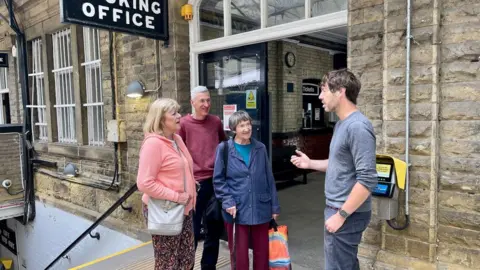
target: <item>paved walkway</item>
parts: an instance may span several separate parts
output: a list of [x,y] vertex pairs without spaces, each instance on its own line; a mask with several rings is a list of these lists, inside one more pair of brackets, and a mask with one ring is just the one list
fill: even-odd
[[[287,225],[289,229],[289,248],[292,260],[292,269],[297,270],[312,270],[323,269],[323,221],[324,223],[323,210],[325,205],[324,190],[324,175],[319,173],[308,174],[308,185],[296,184],[279,190],[279,200],[282,208],[280,217],[277,223]],[[153,246],[148,242],[133,248],[115,256],[88,266],[73,269],[91,270],[110,269],[124,270],[129,269],[147,270],[153,269]],[[222,270],[226,270],[230,269],[229,253],[226,241],[221,241],[219,258],[217,269]],[[203,246],[200,242],[196,256],[195,270],[200,270],[200,262]],[[250,264],[252,264],[252,255],[250,249]]]

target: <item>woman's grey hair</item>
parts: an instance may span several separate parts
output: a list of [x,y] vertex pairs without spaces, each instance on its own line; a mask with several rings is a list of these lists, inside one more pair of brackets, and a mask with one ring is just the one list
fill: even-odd
[[229,119],[229,126],[230,130],[235,131],[237,125],[243,121],[248,121],[251,123],[252,123],[252,119],[246,111],[240,110],[241,111],[237,111],[232,114]]

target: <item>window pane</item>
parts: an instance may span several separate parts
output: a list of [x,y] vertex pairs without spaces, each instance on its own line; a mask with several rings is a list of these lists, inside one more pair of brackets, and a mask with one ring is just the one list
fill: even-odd
[[200,7],[200,41],[204,41],[219,38],[224,36],[223,6],[223,0],[203,0]]
[[268,0],[268,26],[273,26],[291,22],[297,21],[305,18],[305,0]]
[[84,28],[84,46],[86,58],[84,63],[85,69],[86,94],[87,102],[83,106],[87,107],[88,117],[87,116],[88,126],[88,131],[89,145],[96,146],[100,146],[104,145],[104,127],[103,123],[104,119],[103,108],[103,94],[101,74],[101,66],[100,57],[101,53],[100,46],[100,30],[93,28]]
[[71,50],[70,29],[66,29],[53,34],[52,38],[53,42],[54,70],[53,70],[55,82],[56,96],[56,102],[55,106],[57,111],[57,121],[59,142],[66,143],[76,143],[75,110],[75,103],[73,83],[73,71]]
[[231,0],[231,6],[232,28],[232,34],[236,34],[250,31],[260,29],[261,25],[260,0]]
[[347,4],[348,6],[347,0],[312,0],[312,17],[324,15],[331,13],[342,11],[347,9]]

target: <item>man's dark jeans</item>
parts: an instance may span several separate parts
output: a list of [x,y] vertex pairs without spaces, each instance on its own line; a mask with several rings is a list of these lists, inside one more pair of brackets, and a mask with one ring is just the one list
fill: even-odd
[[[357,256],[358,250],[358,246],[361,240],[363,232],[367,227],[371,218],[371,211],[366,212],[356,212],[349,216],[341,228],[336,233],[330,233],[324,227],[324,242],[325,264],[325,270],[356,270],[360,269],[359,262]],[[325,221],[334,214],[338,212],[338,211],[327,206],[324,211]]]
[[[203,253],[201,261],[201,269],[204,270],[216,269],[219,251],[219,241],[223,233],[224,227],[223,221],[219,221],[204,219],[203,222],[203,227],[205,231],[205,237]],[[194,224],[195,246],[195,250],[197,247],[203,220],[208,201],[214,194],[212,179],[201,180],[198,189],[196,207],[194,215]]]

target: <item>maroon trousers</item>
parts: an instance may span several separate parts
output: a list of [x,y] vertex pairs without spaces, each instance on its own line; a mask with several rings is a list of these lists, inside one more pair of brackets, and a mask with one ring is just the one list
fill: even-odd
[[234,260],[233,256],[235,256],[236,266],[236,270],[249,270],[249,257],[248,252],[250,240],[252,241],[253,255],[253,270],[269,270],[269,239],[268,237],[269,223],[254,225],[240,225],[236,224],[236,235],[235,244],[236,254],[233,254],[233,224],[225,222],[225,226],[228,234],[228,244],[230,251],[230,256],[232,264],[232,270]]

